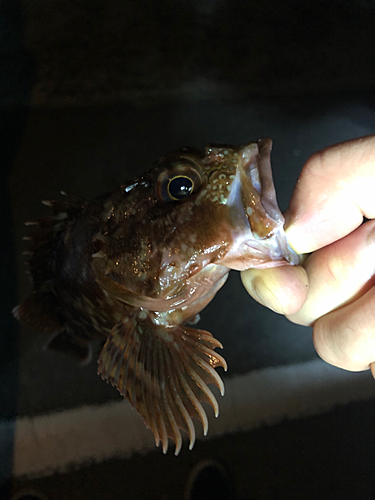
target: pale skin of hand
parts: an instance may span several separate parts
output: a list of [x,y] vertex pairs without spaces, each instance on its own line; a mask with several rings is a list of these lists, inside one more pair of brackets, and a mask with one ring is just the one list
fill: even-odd
[[[286,233],[291,246],[300,254],[310,254],[303,262],[302,266],[286,266],[263,270],[250,269],[241,273],[244,286],[255,299],[276,312],[283,314],[292,322],[313,327],[313,337],[315,348],[322,359],[335,366],[352,371],[361,371],[370,368],[375,378],[375,281],[375,136],[368,136],[332,146],[314,154],[304,166],[294,191],[286,217]],[[363,216],[370,220],[362,224]]]

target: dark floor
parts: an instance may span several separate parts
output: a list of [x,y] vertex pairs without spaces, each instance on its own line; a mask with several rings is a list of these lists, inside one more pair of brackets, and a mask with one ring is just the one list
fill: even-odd
[[374,471],[375,406],[373,402],[351,404],[344,408],[335,409],[327,415],[287,422],[246,434],[241,433],[197,444],[193,452],[187,451],[177,458],[171,455],[162,458],[157,451],[146,456],[136,455],[130,460],[125,461],[114,458],[100,464],[89,464],[71,472],[33,480],[15,480],[14,491],[32,486],[45,494],[50,500],[57,500],[62,498],[99,500],[103,497],[118,500],[125,498],[155,500],[182,500],[189,473],[196,463],[202,460],[213,459],[223,464],[229,471],[234,481],[237,498],[241,500],[328,499],[336,500],[351,499],[372,500],[375,496]]
[[[233,477],[237,500],[280,499],[375,499],[374,393],[361,402],[350,398],[335,409],[334,403],[300,418],[285,419],[271,426],[261,419],[251,430],[198,441],[193,451],[184,450],[178,459],[155,450],[145,454],[136,449],[132,458],[112,456],[98,463],[76,463],[61,473],[52,470],[35,478],[17,476],[13,456],[17,435],[16,426],[20,419],[119,400],[117,392],[97,377],[95,362],[83,369],[61,355],[43,352],[44,336],[16,324],[9,311],[31,290],[22,261],[24,222],[49,212],[40,200],[58,197],[61,189],[91,199],[148,168],[157,157],[182,146],[201,147],[210,142],[240,143],[268,135],[274,140],[272,163],[280,207],[285,210],[303,164],[314,151],[333,143],[375,132],[375,42],[373,24],[375,9],[372,2],[333,2],[328,9],[319,1],[313,8],[291,1],[285,11],[277,1],[269,11],[256,2],[242,2],[238,11],[226,1],[185,2],[180,12],[170,1],[160,10],[154,1],[151,14],[133,2],[54,2],[25,0],[22,6],[7,0],[0,7],[5,28],[0,60],[3,72],[0,81],[1,221],[0,260],[1,310],[0,363],[0,432],[0,472],[0,481],[7,478],[0,500],[24,488],[35,487],[52,500],[109,498],[180,500],[190,470],[202,459],[213,458],[225,464]],[[259,306],[247,296],[235,271],[215,299],[203,312],[200,326],[209,330],[222,342],[229,369],[223,381],[251,373],[267,374],[270,367],[300,366],[316,358],[310,332]],[[306,389],[306,399],[314,393],[318,372]],[[337,389],[345,395],[345,385]]]

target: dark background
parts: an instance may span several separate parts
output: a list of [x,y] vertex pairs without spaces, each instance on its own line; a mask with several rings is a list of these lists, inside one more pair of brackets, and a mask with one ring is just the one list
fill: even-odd
[[[9,311],[30,290],[22,263],[24,221],[47,213],[38,200],[56,197],[61,189],[92,199],[150,166],[157,157],[180,146],[202,147],[209,142],[241,143],[267,135],[274,139],[272,163],[280,207],[285,210],[304,161],[315,151],[332,143],[375,132],[375,1],[300,2],[205,0],[159,1],[71,0],[3,0],[0,4],[0,157],[2,181],[0,185],[0,221],[1,325],[0,348],[0,418],[8,420],[117,399],[117,393],[96,376],[95,363],[83,370],[63,357],[41,351],[43,336],[16,324]],[[182,480],[199,459],[214,457],[226,462],[237,480],[236,493],[239,499],[309,498],[374,499],[374,400],[334,409],[330,413],[197,444],[194,450],[175,461],[156,452],[126,461],[112,459],[100,465],[88,465],[77,471],[38,480],[16,479],[6,484],[15,490],[33,484],[53,498],[124,498],[128,487],[131,499],[146,498],[141,486],[146,476],[156,499],[180,499],[183,486],[167,480],[169,472],[178,467]],[[262,368],[303,362],[316,358],[309,330],[293,325],[250,300],[240,284],[238,273],[232,273],[229,282],[203,313],[201,326],[210,330],[224,344],[230,377]],[[12,470],[12,434],[0,452],[0,477],[10,477]]]

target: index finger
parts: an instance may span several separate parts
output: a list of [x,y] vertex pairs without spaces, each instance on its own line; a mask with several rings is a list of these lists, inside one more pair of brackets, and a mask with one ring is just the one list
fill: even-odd
[[316,153],[306,162],[295,188],[287,214],[287,227],[286,232],[289,242],[298,253],[309,253],[340,239],[350,233],[363,222],[363,216],[370,219],[375,218],[375,136],[368,136],[332,146]]

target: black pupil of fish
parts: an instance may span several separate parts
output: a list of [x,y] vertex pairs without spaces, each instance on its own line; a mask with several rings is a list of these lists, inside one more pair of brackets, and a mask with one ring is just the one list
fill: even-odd
[[171,197],[179,200],[184,198],[190,195],[193,189],[193,184],[192,180],[183,176],[173,177],[169,183],[168,188],[169,193]]

